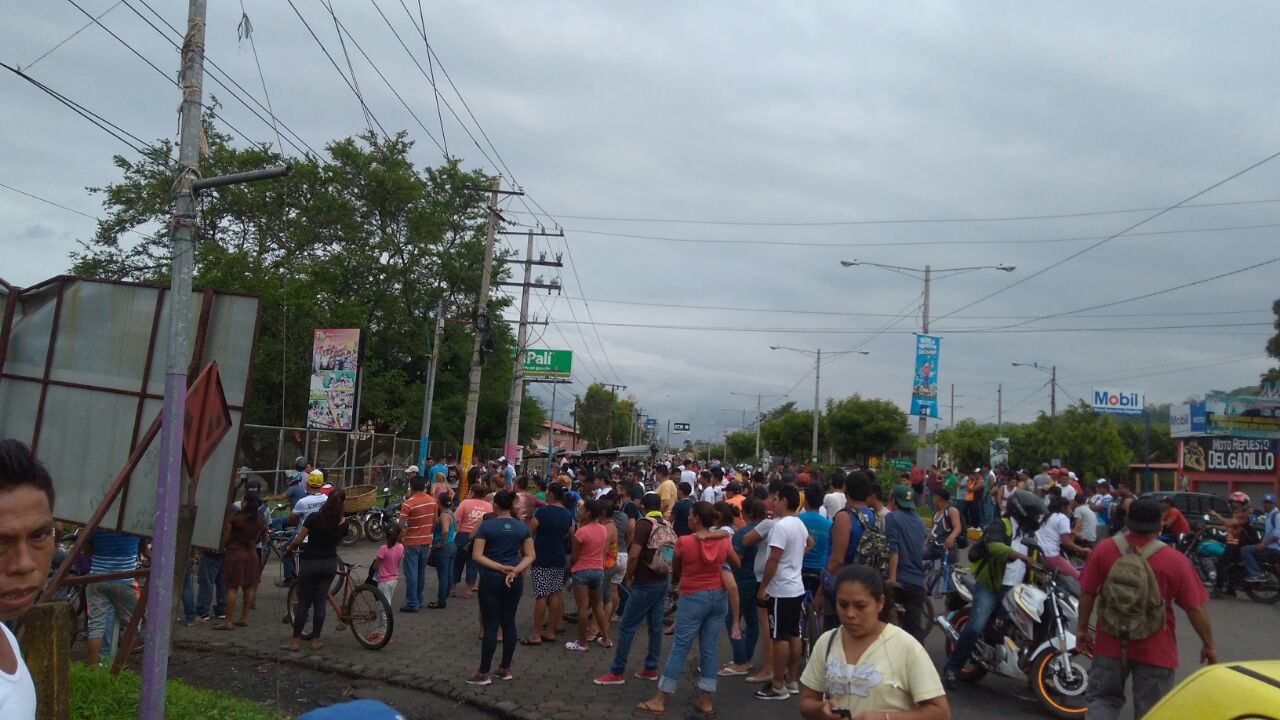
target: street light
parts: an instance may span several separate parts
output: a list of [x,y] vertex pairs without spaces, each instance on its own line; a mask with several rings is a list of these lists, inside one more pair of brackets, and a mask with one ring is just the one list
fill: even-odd
[[[842,267],[867,266],[876,267],[923,280],[924,285],[922,309],[922,324],[923,334],[929,334],[930,290],[933,272],[957,273],[988,269],[1011,272],[1017,267],[1005,264],[934,269],[929,264],[921,268],[916,268],[856,260],[840,260]],[[922,414],[919,418],[918,435],[922,443],[927,440],[927,418]],[[926,448],[922,447],[917,453],[917,466],[924,466]]]
[[788,394],[766,395],[758,393],[743,393],[730,391],[730,394],[736,396],[747,396],[754,395],[757,399],[757,407],[755,420],[756,432],[756,438],[755,457],[758,461],[761,457],[761,450],[760,446],[761,442],[761,409],[763,397],[778,398],[787,398]]
[[[818,462],[818,437],[820,401],[820,371],[822,356],[822,352],[820,348],[816,350],[809,350],[776,345],[770,346],[770,350],[786,350],[804,354],[810,354],[815,355],[815,386],[813,420],[811,462]],[[830,354],[836,357],[851,354],[868,355],[870,351],[858,350],[849,350]]]
[[1047,367],[1035,362],[1011,362],[1012,366],[1017,367],[1030,367],[1050,374],[1051,396],[1051,420],[1056,419],[1056,365]]

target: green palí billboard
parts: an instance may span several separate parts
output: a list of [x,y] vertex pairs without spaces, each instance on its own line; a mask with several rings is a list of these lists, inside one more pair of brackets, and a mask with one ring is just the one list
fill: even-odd
[[568,350],[528,349],[525,354],[523,368],[525,377],[542,377],[567,378],[571,377],[572,359],[572,351]]

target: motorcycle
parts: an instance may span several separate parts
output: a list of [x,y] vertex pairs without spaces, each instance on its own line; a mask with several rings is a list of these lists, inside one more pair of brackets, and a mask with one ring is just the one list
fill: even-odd
[[1196,571],[1202,583],[1207,586],[1211,586],[1215,583],[1217,576],[1217,559],[1222,557],[1225,551],[1225,545],[1208,535],[1209,525],[1202,525],[1193,532],[1180,534],[1171,544],[1186,557]]
[[[1257,559],[1264,578],[1262,582],[1246,582],[1246,572],[1243,562],[1236,562],[1226,569],[1227,575],[1225,586],[1230,592],[1242,591],[1253,601],[1265,604],[1275,604],[1280,601],[1280,561],[1273,557]],[[1225,552],[1225,545],[1204,536],[1214,528],[1218,529],[1222,526],[1212,526],[1210,516],[1205,515],[1205,522],[1196,532],[1185,534],[1179,539],[1178,548],[1191,562],[1206,585],[1217,584],[1217,558],[1221,558]]]
[[[377,543],[381,542],[385,539],[388,528],[399,523],[398,513],[402,503],[398,501],[382,507],[374,506],[360,514],[360,518],[364,528],[365,536],[371,541]],[[384,494],[389,492],[389,488],[383,488]]]
[[[1052,569],[1037,566],[1032,570],[1041,580],[1040,585],[1027,583],[1016,585],[1006,592],[979,639],[968,663],[957,673],[960,680],[977,683],[989,672],[1028,682],[1031,690],[1044,709],[1057,718],[1082,718],[1087,711],[1086,691],[1088,687],[1091,657],[1076,648],[1075,628],[1078,615],[1079,586],[1073,578],[1062,576]],[[953,570],[953,592],[948,594],[948,613],[933,619],[947,638],[947,653],[952,652],[968,619],[976,579],[967,571]]]

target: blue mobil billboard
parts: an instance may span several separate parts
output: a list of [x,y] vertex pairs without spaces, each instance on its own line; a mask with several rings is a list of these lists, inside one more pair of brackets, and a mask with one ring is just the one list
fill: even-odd
[[1144,400],[1143,393],[1131,390],[1108,388],[1094,388],[1092,396],[1092,409],[1096,412],[1125,415],[1142,415],[1144,411]]
[[937,387],[937,377],[940,340],[937,336],[916,335],[916,358],[910,415],[938,418]]
[[1179,404],[1171,406],[1169,420],[1171,437],[1188,437],[1206,434],[1206,407],[1204,402]]

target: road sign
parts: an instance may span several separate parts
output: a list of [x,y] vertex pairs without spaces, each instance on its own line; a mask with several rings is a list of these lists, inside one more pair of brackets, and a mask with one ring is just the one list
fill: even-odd
[[568,350],[530,349],[525,352],[524,365],[524,376],[529,377],[550,377],[567,378],[571,376],[572,358],[572,351]]
[[890,468],[903,471],[908,471],[912,469],[913,461],[906,459],[895,459],[889,461]]
[[657,418],[645,418],[644,425],[646,429],[653,429],[657,427]]
[[201,469],[221,439],[225,436],[232,425],[216,362],[207,366],[187,392],[184,408],[185,412],[183,448],[183,458],[188,474],[192,478],[198,477]]
[[690,423],[684,422],[672,422],[672,433],[685,434],[692,432]]

